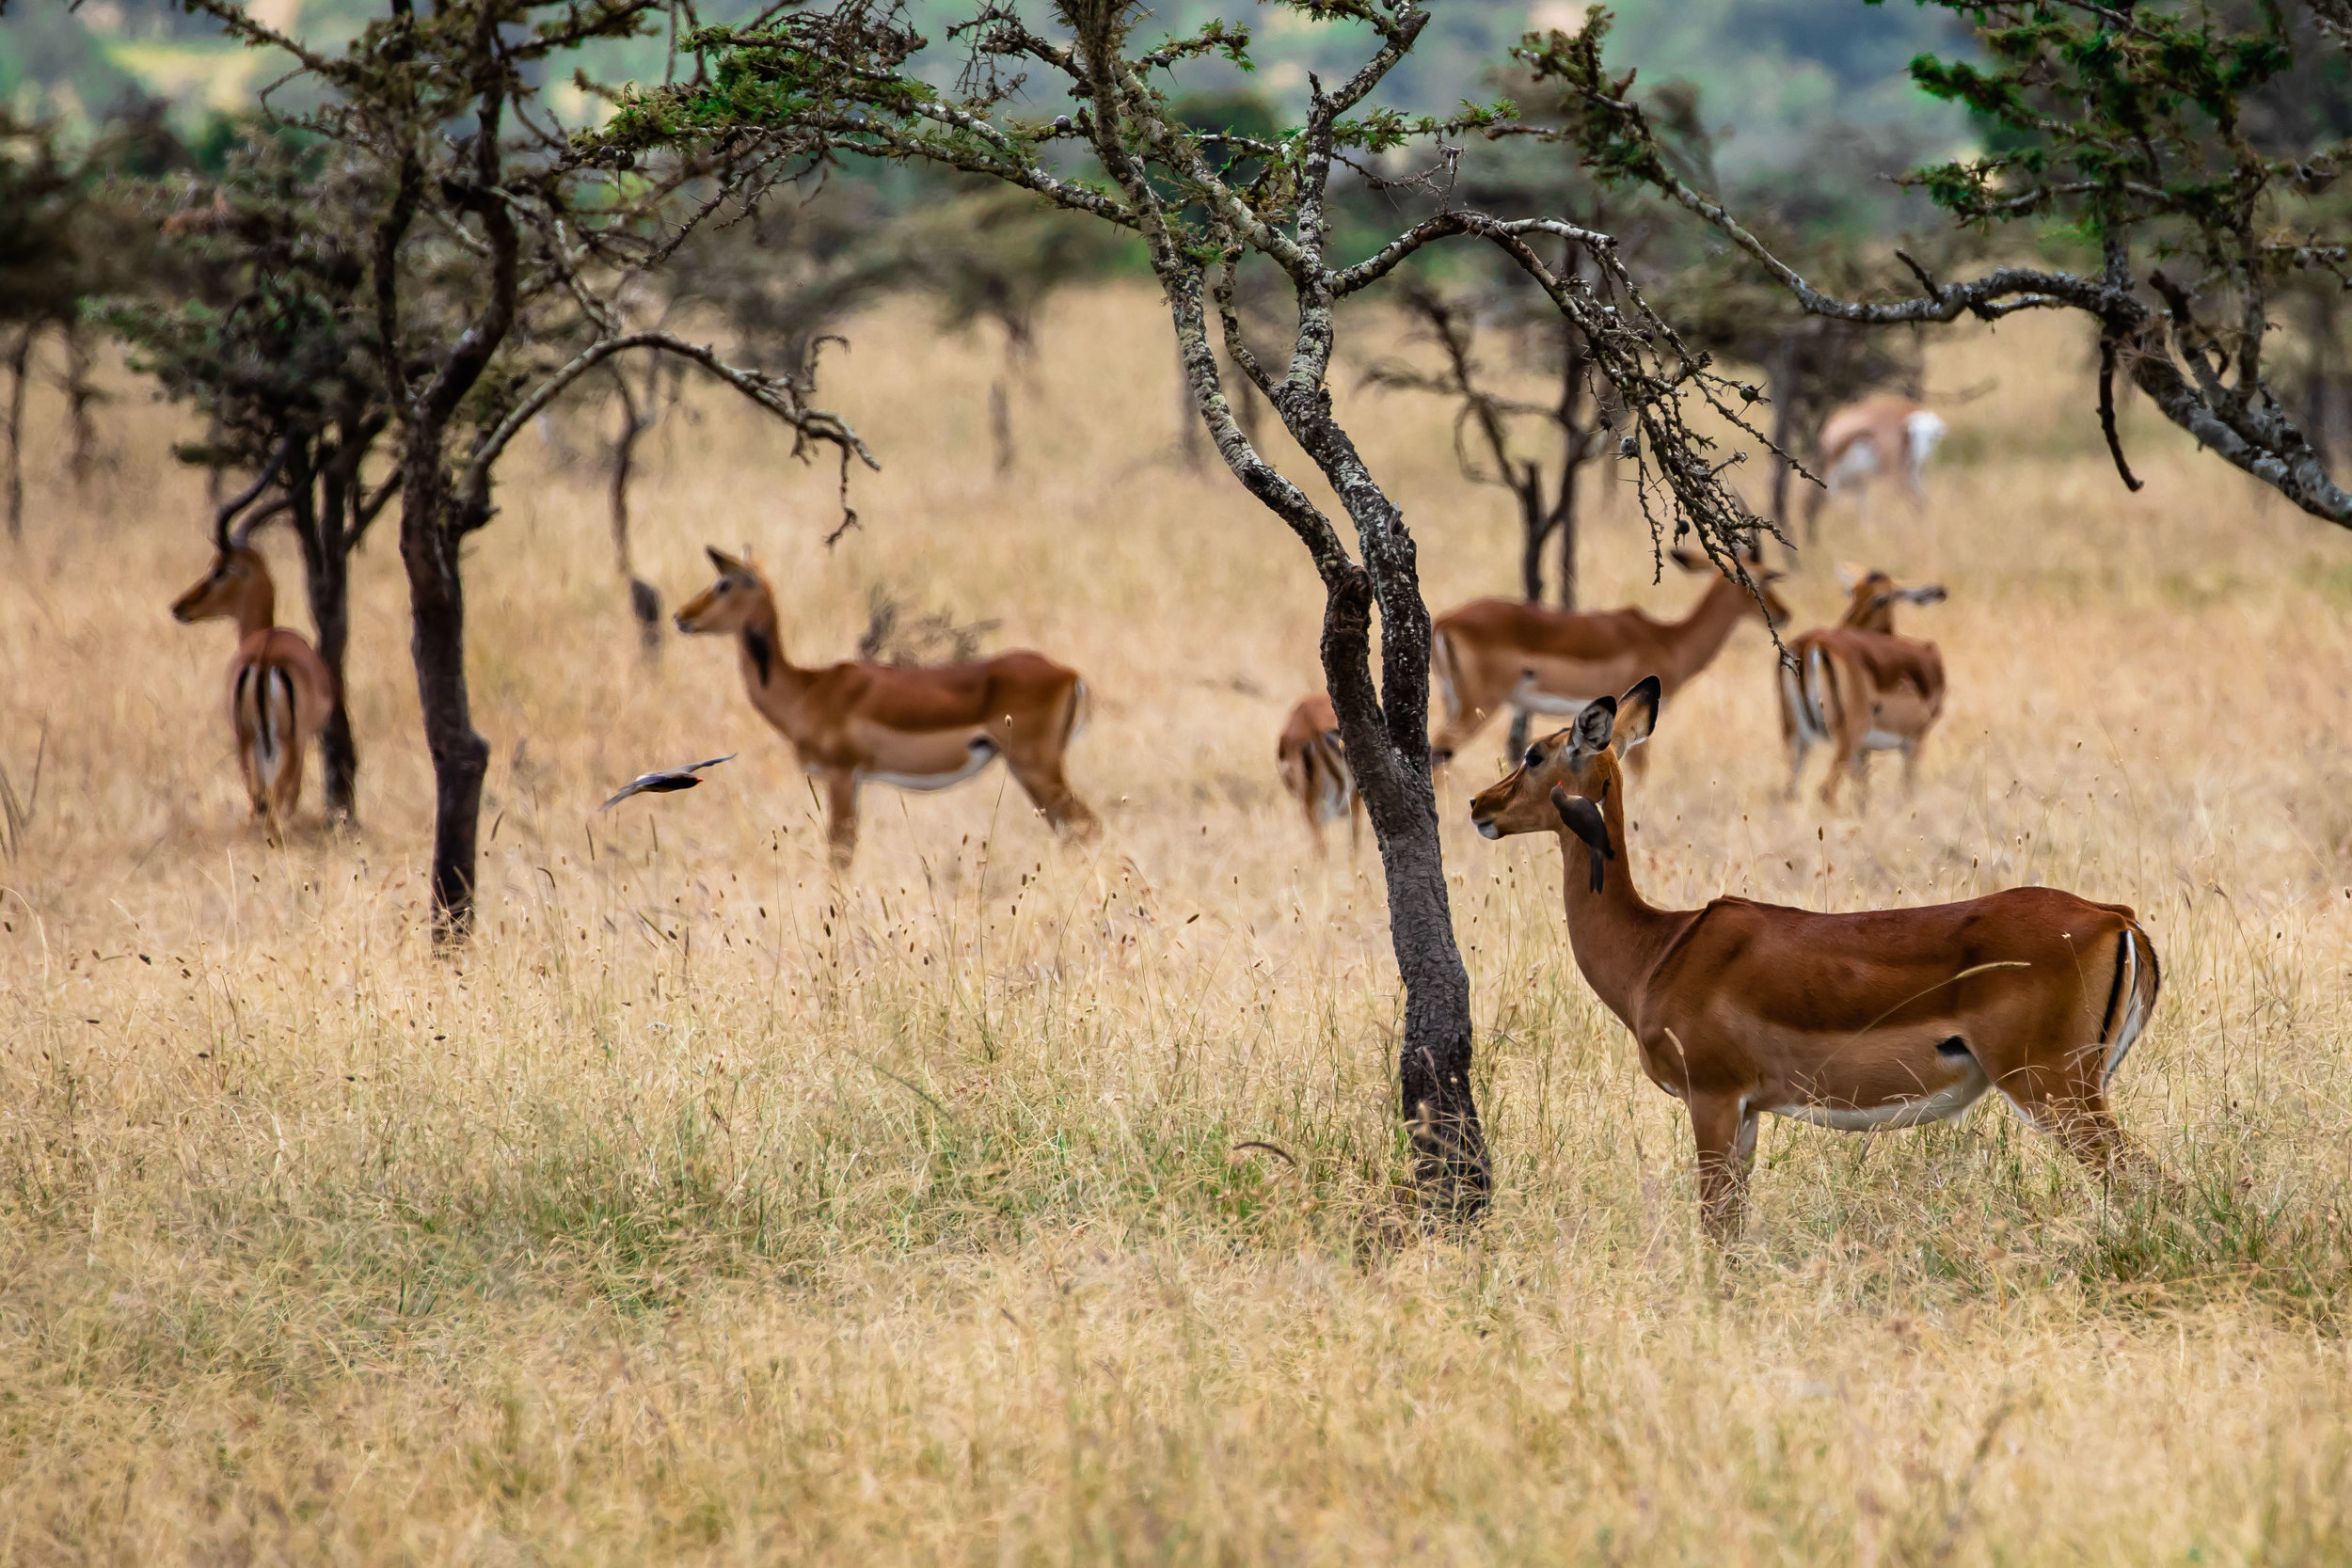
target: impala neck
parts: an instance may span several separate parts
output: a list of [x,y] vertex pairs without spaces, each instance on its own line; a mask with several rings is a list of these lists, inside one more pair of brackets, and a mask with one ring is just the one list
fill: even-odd
[[1604,863],[1602,890],[1592,890],[1589,852],[1583,842],[1564,829],[1559,832],[1564,865],[1564,900],[1572,950],[1595,994],[1631,1027],[1633,1023],[1632,1005],[1661,954],[1684,925],[1684,915],[1649,906],[1634,886],[1623,807],[1624,790],[1621,776],[1600,806],[1614,858]]
[[776,610],[771,595],[762,592],[739,634],[739,646],[746,684],[755,693],[768,689],[793,690],[799,687],[805,673],[791,664],[786,655],[781,639]]
[[1711,584],[1688,617],[1672,624],[1670,642],[1678,665],[1668,683],[1669,691],[1686,682],[1715,657],[1748,607],[1747,592],[1728,579],[1719,579]]
[[240,641],[275,626],[275,592],[274,583],[267,570],[256,562],[235,610]]

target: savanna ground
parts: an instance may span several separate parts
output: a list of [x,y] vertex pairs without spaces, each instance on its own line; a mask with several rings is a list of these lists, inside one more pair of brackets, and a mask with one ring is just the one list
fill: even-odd
[[[811,791],[744,700],[731,646],[689,639],[641,664],[606,546],[599,473],[531,442],[471,555],[476,722],[493,742],[481,935],[455,965],[424,942],[426,801],[393,538],[363,552],[352,666],[364,828],[269,848],[246,821],[219,710],[227,628],[174,626],[164,606],[206,561],[200,483],[166,460],[176,420],[124,385],[110,475],[76,502],[55,472],[56,405],[38,404],[29,535],[0,585],[0,756],[20,792],[47,723],[38,809],[0,900],[0,1556],[11,1560],[2286,1562],[2352,1560],[2352,539],[2273,502],[2138,413],[2127,423],[2147,491],[2124,494],[2098,451],[2079,341],[2031,322],[1947,342],[1931,388],[1966,388],[1925,515],[1836,513],[1788,594],[1806,625],[1834,611],[1840,556],[1947,583],[1951,601],[1909,618],[1945,648],[1954,696],[1913,800],[1883,771],[1867,816],[1785,804],[1766,635],[1751,623],[1666,716],[1635,800],[1638,879],[1661,902],[1736,892],[1828,909],[1932,900],[2037,879],[2139,908],[2167,963],[2163,1004],[2119,1081],[2119,1113],[2193,1195],[2171,1212],[2105,1195],[1992,1101],[1962,1123],[1869,1137],[1770,1123],[1743,1253],[1728,1265],[1696,1238],[1686,1130],[1572,967],[1549,840],[1477,841],[1462,807],[1501,756],[1499,726],[1477,741],[1442,798],[1499,1196],[1483,1227],[1429,1240],[1400,1220],[1391,1052],[1398,1009],[1373,856],[1317,864],[1272,772],[1273,732],[1314,681],[1319,597],[1299,547],[1221,475],[1180,468],[1166,322],[1141,292],[1083,295],[1054,329],[1018,402],[1023,472],[989,477],[985,343],[942,341],[919,307],[862,320],[829,388],[888,464],[857,485],[866,525],[828,554],[832,477],[716,397],[667,427],[641,497],[641,565],[674,604],[707,579],[700,546],[750,544],[776,578],[795,657],[846,654],[874,584],[1077,664],[1096,693],[1073,775],[1109,823],[1097,849],[1057,847],[998,771],[944,797],[871,790],[854,879],[829,887]],[[1408,511],[1436,606],[1514,583],[1504,498],[1457,480],[1436,406],[1362,396],[1345,411]],[[1648,536],[1620,504],[1588,536],[1588,598],[1680,612],[1700,584],[1651,578]],[[740,748],[702,790],[593,810],[634,772]],[[304,620],[283,537],[281,618]]]

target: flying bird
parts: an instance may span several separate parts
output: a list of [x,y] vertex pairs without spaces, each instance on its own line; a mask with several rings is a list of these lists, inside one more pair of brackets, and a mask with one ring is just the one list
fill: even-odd
[[739,753],[728,754],[680,768],[648,772],[638,777],[605,801],[598,811],[608,810],[624,800],[640,793],[668,793],[693,788],[703,782],[697,775],[702,771],[730,760]]

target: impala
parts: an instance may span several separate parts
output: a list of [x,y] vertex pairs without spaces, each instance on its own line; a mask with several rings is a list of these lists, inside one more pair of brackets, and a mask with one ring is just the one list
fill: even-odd
[[1851,493],[1866,515],[1869,482],[1883,474],[1899,479],[1915,504],[1925,500],[1922,478],[1924,464],[1949,429],[1945,420],[1915,401],[1894,396],[1877,396],[1839,408],[1825,420],[1819,440],[1819,461],[1825,478],[1825,488],[1812,490],[1805,504],[1805,525],[1810,537],[1824,501]]
[[912,669],[862,661],[810,668],[793,665],[783,649],[771,587],[756,566],[710,547],[718,580],[675,613],[681,633],[738,636],[745,686],[755,709],[790,742],[803,767],[825,784],[830,850],[835,867],[847,869],[856,847],[858,786],[868,780],[917,790],[939,790],[968,780],[1001,754],[1032,802],[1053,827],[1085,840],[1099,832],[1099,823],[1063,777],[1064,752],[1087,715],[1087,687],[1074,671],[1025,649],[946,666]]
[[2146,1025],[2160,989],[2157,953],[2131,910],[2045,888],[2019,888],[1944,906],[1832,915],[1724,896],[1696,911],[1652,908],[1633,886],[1626,832],[1622,752],[1647,738],[1659,714],[1659,683],[1645,679],[1622,697],[1589,704],[1570,727],[1530,747],[1518,769],[1473,800],[1470,818],[1486,838],[1549,831],[1562,845],[1566,923],[1576,961],[1597,998],[1632,1031],[1645,1075],[1686,1105],[1694,1135],[1703,1221],[1719,1242],[1736,1239],[1759,1114],[1773,1113],[1851,1132],[1913,1126],[1960,1116],[1990,1087],[2095,1171],[2152,1164],[2129,1144],[2107,1109],[2105,1088]]
[[1893,749],[1903,753],[1905,789],[1914,784],[1920,748],[1942,711],[1947,687],[1940,652],[1932,642],[1893,635],[1893,606],[1900,601],[1928,606],[1947,597],[1940,583],[1905,588],[1883,572],[1840,568],[1851,588],[1850,604],[1838,626],[1805,632],[1788,643],[1788,659],[1776,672],[1782,732],[1791,765],[1787,795],[1794,799],[1805,759],[1814,744],[1829,742],[1836,750],[1820,796],[1824,806],[1835,806],[1838,781],[1851,773],[1859,802],[1865,793],[1869,754]]
[[1328,694],[1317,693],[1301,700],[1290,713],[1277,741],[1278,768],[1286,792],[1299,801],[1319,855],[1326,851],[1324,825],[1345,816],[1350,819],[1350,851],[1359,847],[1363,810],[1340,738],[1338,722]]
[[215,523],[215,556],[208,573],[172,604],[171,614],[183,625],[225,617],[237,623],[237,644],[228,671],[229,714],[238,759],[254,811],[275,837],[294,815],[301,795],[305,750],[331,717],[337,698],[336,677],[303,636],[275,623],[275,587],[264,559],[247,544],[246,529],[231,532],[231,521],[275,480],[283,448],[254,485],[220,509]]
[[1778,627],[1790,613],[1771,586],[1784,576],[1749,555],[1740,561],[1756,589],[1720,575],[1703,555],[1677,548],[1671,557],[1685,572],[1715,575],[1693,610],[1681,621],[1660,622],[1638,609],[1580,613],[1556,610],[1518,600],[1492,598],[1471,601],[1438,619],[1433,627],[1432,664],[1446,719],[1432,745],[1433,759],[1445,762],[1504,706],[1549,716],[1572,717],[1586,704],[1654,672],[1669,699],[1714,658],[1741,617],[1754,612]]

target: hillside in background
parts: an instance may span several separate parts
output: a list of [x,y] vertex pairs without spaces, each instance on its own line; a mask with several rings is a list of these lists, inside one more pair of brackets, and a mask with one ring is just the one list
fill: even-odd
[[[1849,156],[1855,128],[1866,133],[1884,173],[1966,139],[1966,121],[1954,110],[1918,94],[1904,75],[1905,63],[1920,51],[1965,48],[1944,17],[1908,4],[1867,5],[1860,0],[1629,0],[1620,7],[1612,56],[1654,83],[1681,78],[1699,84],[1709,122],[1729,129],[1720,164],[1728,182],[1756,185],[1808,163],[1834,142]],[[229,42],[211,23],[185,15],[167,0],[89,0],[72,11],[59,0],[21,0],[0,23],[0,100],[23,114],[91,118],[140,94],[163,98],[189,130],[212,114],[240,112],[276,74],[265,57]],[[1444,112],[1464,97],[1489,96],[1486,75],[1525,30],[1579,25],[1584,8],[1574,0],[1441,0],[1425,39],[1390,81],[1385,99],[1409,111]],[[1256,29],[1257,88],[1280,101],[1302,101],[1311,71],[1336,77],[1363,56],[1359,29],[1311,23],[1294,12],[1219,0],[1173,0],[1145,18],[1142,29],[1183,33],[1219,14]],[[252,0],[256,16],[322,44],[350,36],[375,8],[379,0]],[[963,0],[913,0],[910,8],[932,42],[932,69],[943,82],[953,77],[961,55],[946,30],[966,12]],[[663,45],[650,40],[609,55],[600,69],[612,78],[660,76]],[[1197,68],[1184,78],[1188,88],[1242,87],[1241,72]],[[751,13],[753,0],[715,0],[702,10],[713,22]]]

